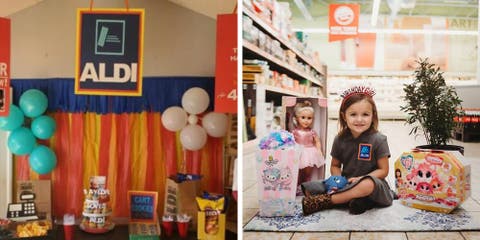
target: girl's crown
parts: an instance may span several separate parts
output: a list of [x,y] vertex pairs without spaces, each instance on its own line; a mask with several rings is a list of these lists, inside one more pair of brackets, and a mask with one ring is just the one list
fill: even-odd
[[356,86],[345,90],[341,95],[341,97],[345,100],[351,96],[353,95],[360,94],[366,95],[372,97],[376,94],[375,90],[372,88],[364,86]]

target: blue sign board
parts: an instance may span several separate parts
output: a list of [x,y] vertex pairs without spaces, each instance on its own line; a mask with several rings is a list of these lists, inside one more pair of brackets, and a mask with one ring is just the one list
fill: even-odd
[[143,33],[144,9],[128,9],[128,11],[123,9],[100,9],[102,10],[79,9],[77,12],[77,40],[75,86],[75,94],[97,95],[140,96],[142,93]]
[[157,212],[158,196],[157,192],[145,191],[128,191],[128,200],[130,208],[130,222],[157,222]]

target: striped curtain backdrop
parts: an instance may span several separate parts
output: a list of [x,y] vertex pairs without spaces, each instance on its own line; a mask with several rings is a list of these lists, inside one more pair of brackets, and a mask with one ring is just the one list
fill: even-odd
[[[73,96],[73,79],[27,80],[12,80],[14,91],[14,103],[18,103],[21,93],[31,88],[42,90],[50,100],[47,114],[54,118],[58,127],[53,137],[39,142],[50,147],[57,155],[57,166],[50,174],[39,175],[30,169],[27,156],[15,156],[15,180],[52,179],[53,205],[54,215],[61,216],[67,212],[74,212],[77,216],[81,215],[83,204],[83,189],[88,188],[90,176],[101,175],[107,176],[107,186],[111,193],[111,204],[114,217],[128,217],[127,190],[142,190],[157,191],[159,195],[159,212],[163,212],[165,185],[166,177],[180,172],[202,175],[202,190],[223,193],[223,139],[208,137],[207,143],[201,150],[195,151],[184,150],[179,140],[179,132],[166,131],[161,122],[161,112],[171,106],[181,106],[181,95],[191,87],[203,87],[212,97],[213,85],[213,78],[146,78],[144,82],[144,89],[151,87],[142,97],[145,101],[139,101],[136,97]],[[165,89],[177,89],[168,93],[177,97],[167,101],[163,96]]]

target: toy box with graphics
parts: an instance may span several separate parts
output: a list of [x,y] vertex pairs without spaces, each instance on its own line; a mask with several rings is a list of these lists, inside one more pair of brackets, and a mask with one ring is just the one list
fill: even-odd
[[257,172],[259,200],[259,205],[260,215],[269,217],[280,216],[294,216],[294,211],[298,173],[298,152],[296,146],[275,149],[262,149],[257,152]]
[[463,202],[470,194],[470,164],[458,151],[452,151],[414,150],[409,152],[405,152],[395,161],[395,183],[400,201],[403,205],[421,209],[438,212],[449,213]]
[[[307,101],[311,103],[314,110],[313,123],[312,129],[317,135],[321,143],[321,147],[320,150],[323,156],[322,157],[326,156],[327,122],[328,122],[327,109],[327,98],[307,98],[297,97],[283,96],[282,99],[282,110],[283,116],[281,121],[283,130],[284,129],[291,132],[294,128],[293,117],[294,119],[295,114],[294,110],[297,103],[303,102]],[[317,169],[316,173],[316,177],[312,179],[325,179],[325,168],[324,166]]]

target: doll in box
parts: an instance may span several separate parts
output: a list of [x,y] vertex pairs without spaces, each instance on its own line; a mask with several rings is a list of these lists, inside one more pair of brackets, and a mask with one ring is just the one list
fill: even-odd
[[[302,102],[297,103],[294,108],[293,124],[294,128],[291,132],[294,136],[296,143],[303,146],[301,157],[300,155],[298,184],[301,185],[302,183],[310,181],[314,168],[314,167],[321,168],[325,163],[324,155],[321,151],[321,142],[319,136],[312,128],[314,120],[314,109],[311,102],[306,100]],[[301,193],[301,188],[297,187],[297,193]]]

